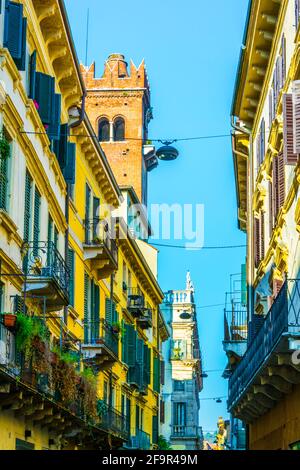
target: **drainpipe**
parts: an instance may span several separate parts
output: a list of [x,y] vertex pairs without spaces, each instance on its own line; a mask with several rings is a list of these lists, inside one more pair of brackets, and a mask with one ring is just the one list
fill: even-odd
[[[67,184],[67,188],[65,204],[65,215],[67,226],[67,228],[65,234],[65,262],[67,265],[68,261],[69,237],[69,213],[70,191],[70,186],[71,185]],[[71,129],[78,127],[82,122],[84,118],[85,114],[85,101],[87,93],[85,89],[84,90],[81,105],[79,117],[77,121],[68,126]],[[64,306],[64,322],[67,326],[68,316],[68,306]]]

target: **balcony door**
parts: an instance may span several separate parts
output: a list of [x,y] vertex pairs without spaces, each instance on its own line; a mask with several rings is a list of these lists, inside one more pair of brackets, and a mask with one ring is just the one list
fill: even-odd
[[177,402],[179,403],[174,403],[174,410],[173,423],[175,427],[182,428],[186,426],[186,403],[182,402]]

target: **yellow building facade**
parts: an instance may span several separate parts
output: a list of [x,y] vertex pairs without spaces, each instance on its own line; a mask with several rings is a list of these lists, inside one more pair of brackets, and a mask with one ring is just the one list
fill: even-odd
[[241,52],[232,111],[233,136],[232,141],[237,193],[239,227],[247,233],[248,341],[246,352],[233,367],[229,381],[229,409],[233,415],[248,424],[248,445],[251,450],[266,449],[295,449],[300,441],[299,415],[300,410],[296,403],[299,398],[299,367],[297,359],[299,324],[299,192],[299,155],[298,128],[299,72],[299,2],[294,0],[271,1],[267,0],[257,1],[249,1],[249,8],[243,44]]
[[1,304],[0,349],[0,449],[48,449],[155,448],[158,440],[161,344],[169,334],[159,309],[163,296],[156,278],[157,251],[128,230],[126,214],[120,211],[124,198],[84,111],[85,86],[81,76],[63,2],[59,0],[44,2],[28,0],[21,2],[2,2],[0,21],[1,48],[0,85],[1,158],[0,163],[0,300]]

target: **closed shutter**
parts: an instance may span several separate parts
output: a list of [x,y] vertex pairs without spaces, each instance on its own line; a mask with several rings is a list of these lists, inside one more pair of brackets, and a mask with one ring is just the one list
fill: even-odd
[[65,166],[62,171],[63,173],[64,178],[67,184],[75,184],[75,174],[76,154],[76,144],[74,143],[68,143],[67,148],[67,157]]
[[255,217],[254,220],[254,249],[255,265],[256,269],[259,265],[260,261],[260,219]]
[[25,71],[26,69],[26,64],[27,46],[26,42],[27,30],[27,19],[23,17],[22,22],[22,36],[21,53],[21,57],[19,58],[15,58],[15,63],[19,71]]
[[39,192],[37,188],[35,188],[34,207],[33,231],[33,235],[34,249],[37,252],[39,240],[40,228],[40,215],[41,197]]
[[137,342],[136,362],[137,373],[138,385],[141,390],[143,387],[144,382],[143,378],[144,374],[144,341],[138,337]]
[[165,403],[162,399],[160,402],[160,423],[163,424],[165,423]]
[[264,117],[261,122],[260,131],[260,140],[261,144],[260,145],[260,164],[264,161],[265,153],[265,122]]
[[100,328],[100,290],[99,285],[95,284],[94,287],[94,334],[95,332],[94,338],[98,339],[99,338]]
[[122,340],[122,361],[126,364],[128,364],[128,335],[129,325],[127,324],[122,320],[123,331]]
[[74,291],[75,281],[74,277],[75,271],[75,255],[74,250],[70,249],[69,247],[68,254],[68,267],[70,271],[69,284],[69,304],[74,307]]
[[143,382],[145,387],[148,387],[146,386],[150,385],[151,375],[151,352],[150,348],[146,345],[144,345],[144,367]]
[[273,205],[273,185],[271,181],[269,181],[269,186],[268,190],[269,196],[269,235],[271,239],[271,237],[273,232],[274,224]]
[[23,237],[24,241],[29,241],[30,233],[31,211],[32,189],[32,179],[30,175],[27,170],[25,180],[25,188],[24,219],[24,228]]
[[152,419],[152,443],[156,445],[158,444],[158,416],[153,416]]
[[269,128],[271,129],[272,124],[274,119],[273,110],[273,89],[271,89],[269,93]]
[[286,79],[286,41],[285,35],[282,36],[281,44],[281,48],[282,66],[282,85],[283,87]]
[[41,120],[44,125],[50,125],[52,118],[52,102],[55,89],[55,83],[54,78],[46,74],[40,72],[36,72],[36,77],[35,98],[37,102],[38,106],[38,110]]
[[164,361],[160,361],[160,381],[161,385],[164,385],[165,383],[165,363]]
[[106,321],[110,326],[113,322],[113,303],[110,299],[106,298],[105,303],[105,319]]
[[60,139],[60,133],[61,125],[60,127],[61,109],[61,95],[59,94],[54,93],[52,96],[51,111],[51,121],[49,126],[47,130],[47,134],[48,134],[50,140],[55,140],[59,141]]
[[84,342],[87,343],[89,342],[89,305],[88,307],[89,301],[89,287],[90,281],[89,277],[87,273],[84,273]]
[[6,158],[2,158],[4,159],[0,159],[0,209],[7,210],[7,205],[8,185],[8,159]]
[[300,8],[300,0],[295,0],[295,21],[296,29],[297,29],[299,24]]
[[21,60],[22,56],[24,32],[23,31],[23,4],[7,1],[6,2],[5,14],[4,21],[4,36],[3,45],[9,50],[11,55],[14,60]]
[[59,140],[55,140],[52,144],[52,149],[54,153],[55,153],[62,171],[65,168],[67,160],[68,150],[68,139],[69,131],[68,124],[61,124],[59,133],[60,135]]
[[55,225],[54,228],[54,246],[57,251],[58,249],[58,231]]
[[134,367],[136,363],[136,351],[137,335],[136,330],[135,330],[133,325],[129,325],[128,332],[128,356],[127,354],[128,362],[128,366],[130,367]]
[[153,388],[155,392],[160,393],[160,361],[159,357],[154,357],[153,360]]
[[[298,80],[293,82],[292,106],[293,108],[293,115],[292,119],[293,119],[292,125],[293,131],[293,151],[295,154],[299,154],[300,152],[300,80]],[[292,163],[297,163],[297,157],[295,156],[293,160],[292,159]]]
[[273,158],[273,182],[274,204],[273,203],[274,211],[274,222],[275,222],[282,206],[283,206],[285,199],[285,171],[284,158],[281,152],[278,156]]
[[35,98],[36,78],[36,66],[37,54],[36,49],[32,54],[30,58],[30,62],[29,67],[30,67],[29,76],[29,98],[34,100]]
[[[283,145],[284,159],[286,164],[297,164],[298,156],[294,151],[294,132],[293,109],[293,94],[284,94],[283,97]],[[299,122],[299,138],[300,136],[300,120]]]
[[260,167],[261,161],[261,144],[260,133],[257,137],[256,144],[256,151],[257,169],[257,174],[258,172]]

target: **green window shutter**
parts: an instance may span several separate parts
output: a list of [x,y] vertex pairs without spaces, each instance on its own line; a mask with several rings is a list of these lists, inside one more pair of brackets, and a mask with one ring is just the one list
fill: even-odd
[[133,325],[127,325],[129,326],[128,331],[128,341],[127,345],[128,345],[127,353],[128,363],[127,363],[129,367],[134,367],[136,363],[136,357],[137,333]]
[[13,59],[16,60],[20,60],[22,55],[23,46],[22,41],[23,43],[23,4],[7,1],[6,2],[5,14],[4,21],[4,38],[3,43],[4,47],[8,48]]
[[59,94],[54,93],[52,96],[51,111],[51,121],[49,126],[47,130],[47,133],[50,139],[51,140],[55,140],[59,141],[60,139],[60,129],[61,107],[61,95]]
[[84,273],[84,342],[88,344],[88,339],[89,325],[88,320],[89,322],[89,310],[88,306],[89,298],[88,291],[89,293],[89,285],[90,281],[89,277],[87,273]]
[[158,444],[159,431],[158,426],[158,416],[152,416],[152,444]]
[[55,225],[54,227],[54,238],[53,240],[55,249],[58,250],[58,231]]
[[85,209],[85,218],[87,221],[90,217],[90,212],[91,194],[91,190],[88,184],[86,184],[86,192]]
[[150,385],[150,367],[151,355],[151,351],[147,345],[144,345],[144,357],[143,376],[143,386],[146,387],[149,385]]
[[155,392],[160,393],[160,361],[159,357],[153,357],[153,388]]
[[29,241],[30,233],[31,210],[31,206],[32,184],[32,179],[30,175],[27,170],[25,180],[25,195],[24,216],[24,233],[23,235],[24,241]]
[[67,148],[67,155],[65,167],[62,170],[64,178],[67,184],[75,184],[75,174],[76,154],[76,144],[74,143],[68,143]]
[[29,84],[29,98],[34,100],[35,98],[36,77],[36,66],[37,54],[36,50],[35,50],[30,57],[30,61]]
[[5,158],[4,159],[0,159],[0,209],[7,210],[7,205],[8,185],[8,160],[9,159]]
[[74,294],[75,280],[74,276],[75,272],[75,252],[70,247],[68,250],[68,266],[70,271],[69,288],[69,304],[74,307]]
[[22,21],[22,34],[21,53],[21,57],[15,59],[16,67],[17,65],[18,70],[23,71],[27,70],[26,69],[26,62],[27,46],[26,42],[27,30],[27,18],[23,18]]
[[54,78],[46,74],[40,72],[36,72],[35,94],[35,98],[37,102],[38,106],[38,111],[42,122],[46,125],[50,125],[52,118],[52,103],[53,97],[55,90],[55,82]]
[[100,314],[100,289],[99,285],[95,284],[94,291],[94,319],[96,324],[99,328]]
[[142,389],[144,384],[144,341],[138,337],[137,342],[137,343],[136,364],[138,377],[138,384],[140,389]]
[[35,188],[34,207],[34,211],[33,232],[33,237],[34,245],[37,247],[39,241],[40,227],[40,215],[41,197],[39,192],[37,188]]
[[111,302],[111,300],[107,298],[105,301],[105,318],[106,322],[110,325],[116,321],[115,318],[116,318],[115,303],[113,302]]
[[52,143],[52,149],[54,153],[55,153],[59,163],[61,170],[63,170],[66,164],[67,159],[68,145],[68,137],[69,133],[68,128],[68,124],[61,124],[60,127],[60,133],[59,131],[60,136],[59,140],[54,140]]

